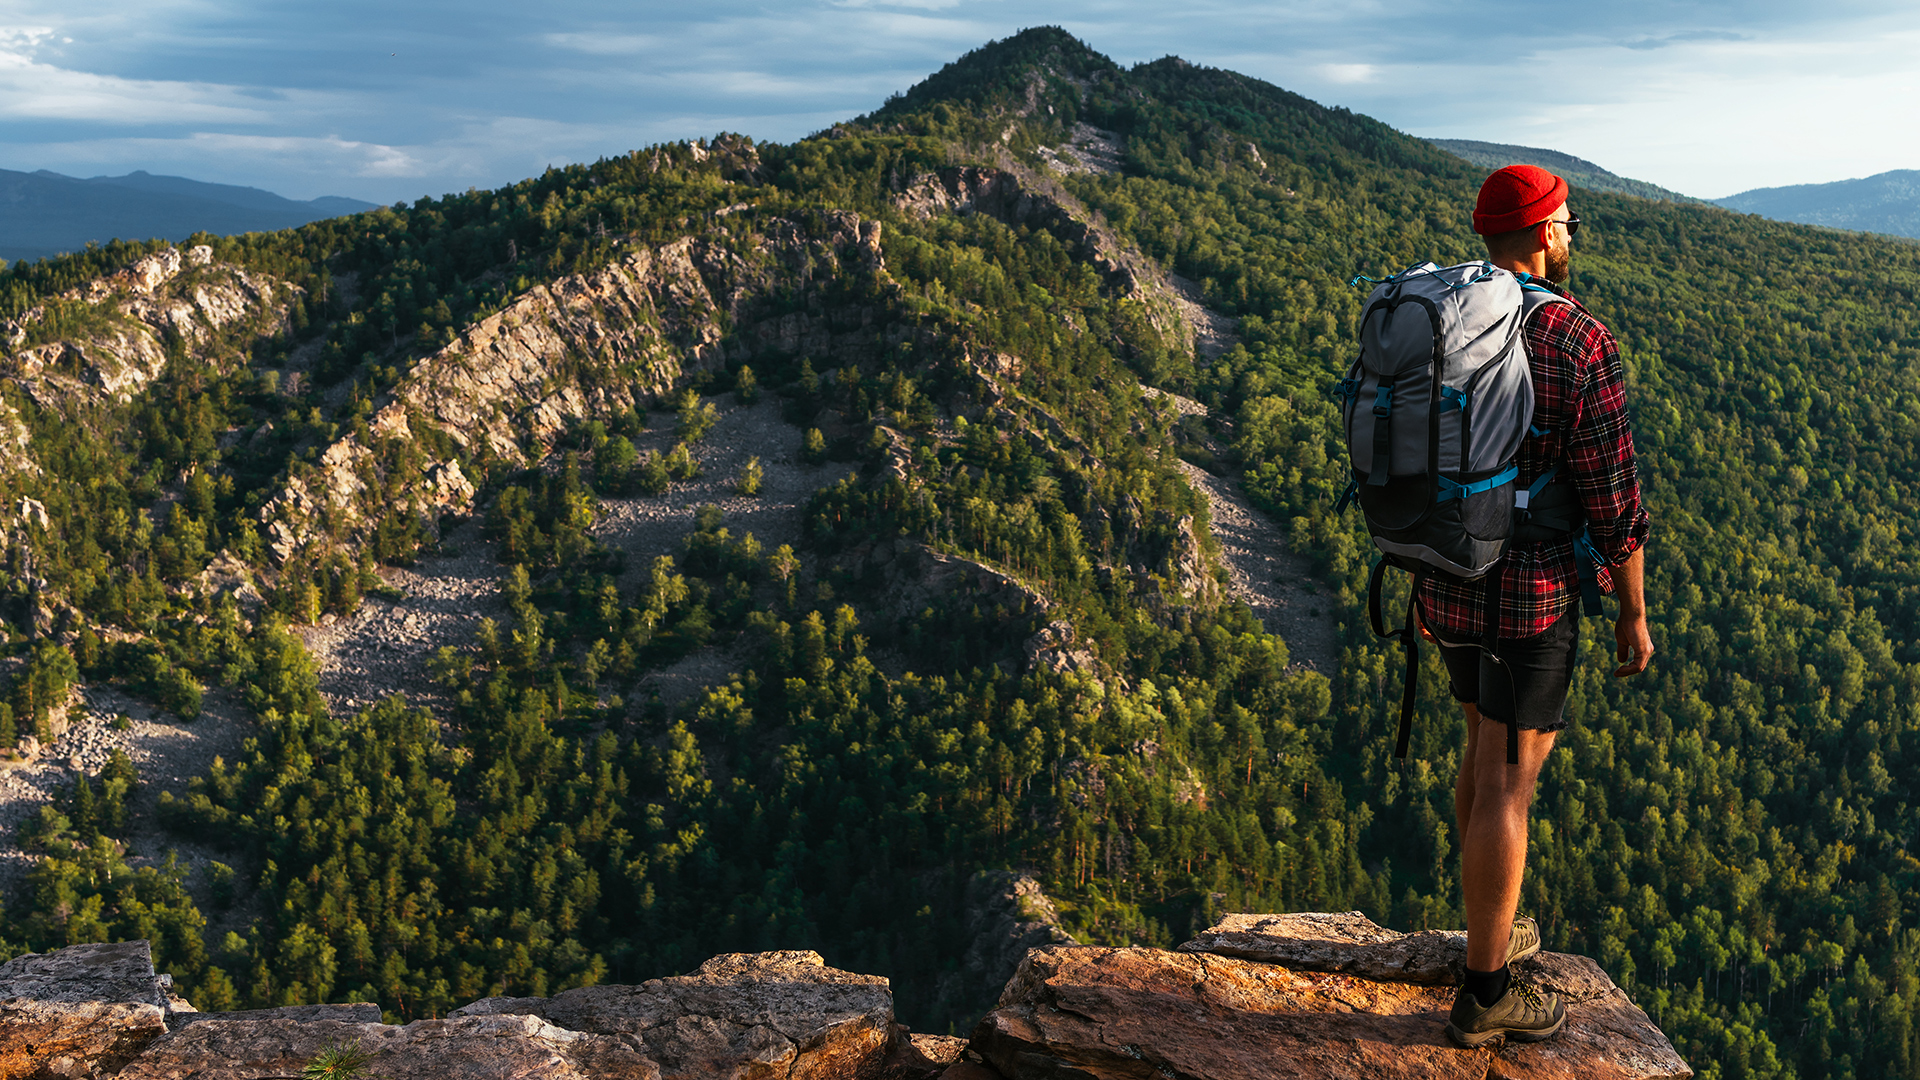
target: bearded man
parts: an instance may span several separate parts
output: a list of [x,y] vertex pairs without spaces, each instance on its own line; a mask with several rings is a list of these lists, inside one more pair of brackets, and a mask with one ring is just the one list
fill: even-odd
[[[1473,1048],[1500,1037],[1533,1042],[1556,1034],[1566,1019],[1561,1001],[1512,977],[1510,963],[1540,950],[1540,931],[1532,918],[1515,919],[1525,864],[1528,816],[1538,774],[1567,720],[1563,713],[1578,649],[1582,559],[1592,584],[1617,596],[1615,676],[1639,675],[1653,656],[1643,590],[1643,558],[1650,525],[1640,494],[1621,361],[1611,333],[1576,302],[1537,305],[1522,329],[1535,395],[1533,429],[1517,455],[1519,489],[1554,470],[1554,483],[1570,483],[1584,517],[1585,531],[1543,542],[1517,543],[1486,577],[1472,582],[1433,573],[1421,580],[1419,612],[1425,632],[1441,646],[1466,722],[1466,743],[1455,788],[1468,938],[1466,977],[1451,1011],[1446,1033],[1456,1045]],[[1573,239],[1582,222],[1567,206],[1567,181],[1533,165],[1502,168],[1484,181],[1472,219],[1494,265],[1551,287],[1565,299]],[[1498,587],[1498,640],[1490,658],[1481,647],[1488,584]],[[1507,763],[1509,723],[1517,726],[1519,764]]]

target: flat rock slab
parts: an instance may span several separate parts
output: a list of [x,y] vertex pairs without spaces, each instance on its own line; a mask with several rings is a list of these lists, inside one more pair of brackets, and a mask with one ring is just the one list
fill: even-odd
[[300,1076],[304,1066],[329,1047],[357,1046],[369,1055],[363,1075],[384,1080],[659,1080],[660,1070],[631,1040],[566,1031],[533,1017],[504,1015],[418,1021],[404,1026],[300,1019],[201,1020],[151,1045],[118,1074],[120,1080],[284,1080]]
[[1451,986],[1458,985],[1464,965],[1466,942],[1464,931],[1425,931],[1406,935],[1378,926],[1359,912],[1335,913],[1229,914],[1219,923],[1179,946],[1180,950],[1280,964],[1298,970],[1345,973],[1365,978]]
[[[1373,980],[1456,986],[1464,969],[1465,931],[1425,931],[1406,935],[1377,925],[1358,911],[1339,913],[1233,914],[1179,947],[1181,951],[1261,961],[1304,971],[1335,972]],[[1516,974],[1539,987],[1560,994],[1569,1011],[1569,1022],[1555,1038],[1538,1044],[1509,1046],[1501,1055],[1500,1070],[1512,1077],[1662,1078],[1693,1075],[1664,1035],[1591,958],[1544,952],[1516,965]]]
[[450,1016],[529,1015],[576,1032],[633,1037],[659,1065],[663,1080],[686,1078],[825,1078],[857,1080],[883,1075],[893,1040],[893,1003],[887,979],[829,968],[817,953],[793,951],[715,956],[688,975],[653,980],[638,986],[594,986],[567,991],[550,998],[487,998],[456,1010]]
[[283,1020],[304,1021],[327,1020],[349,1023],[378,1024],[382,1022],[382,1010],[376,1003],[350,1003],[291,1006],[268,1009],[216,1012],[177,1012],[168,1019],[169,1030],[177,1031],[190,1024],[212,1020],[224,1021],[247,1020]]
[[148,941],[76,946],[44,954],[25,954],[0,966],[0,1080],[49,1080],[110,1075],[166,1031],[168,995],[165,983],[154,973]]
[[1571,1015],[1566,1029],[1551,1043],[1459,1050],[1446,1042],[1443,1031],[1454,990],[1429,983],[1365,979],[1341,972],[1312,971],[1231,957],[1140,948],[1048,947],[1032,951],[995,1009],[975,1030],[970,1047],[1009,1080],[1160,1080],[1169,1076],[1197,1080],[1346,1080],[1353,1077],[1483,1080],[1491,1075],[1526,1080],[1579,1076],[1587,1080],[1676,1080],[1693,1075],[1662,1037],[1591,962],[1563,956],[1542,967],[1543,983],[1565,983]]

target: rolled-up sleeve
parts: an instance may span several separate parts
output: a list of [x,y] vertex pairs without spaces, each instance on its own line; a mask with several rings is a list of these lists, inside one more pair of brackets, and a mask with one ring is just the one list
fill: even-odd
[[1585,347],[1568,351],[1580,358],[1579,389],[1573,400],[1578,413],[1567,433],[1566,458],[1570,475],[1585,511],[1591,543],[1609,565],[1620,565],[1647,542],[1651,522],[1643,505],[1637,471],[1635,447],[1627,405],[1623,366],[1615,338],[1600,323],[1583,313],[1573,321]]

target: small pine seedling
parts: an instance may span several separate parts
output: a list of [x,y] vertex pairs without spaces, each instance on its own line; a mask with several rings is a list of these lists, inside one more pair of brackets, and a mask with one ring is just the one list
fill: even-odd
[[329,1045],[305,1065],[302,1071],[302,1080],[361,1080],[364,1069],[370,1059],[370,1055],[357,1040]]
[[736,489],[741,496],[756,496],[760,494],[764,479],[764,473],[759,457],[752,455],[744,465],[736,482]]

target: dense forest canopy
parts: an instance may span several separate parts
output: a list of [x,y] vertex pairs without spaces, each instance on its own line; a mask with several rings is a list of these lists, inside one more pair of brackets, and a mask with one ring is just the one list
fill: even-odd
[[[1450,804],[1461,731],[1437,657],[1429,657],[1411,760],[1389,759],[1399,660],[1364,630],[1365,533],[1332,511],[1345,471],[1330,386],[1354,349],[1355,275],[1480,255],[1468,221],[1479,172],[1427,143],[1246,77],[1168,59],[1124,70],[1058,30],[1033,30],[973,52],[871,114],[787,147],[729,137],[639,151],[518,183],[210,245],[218,259],[300,288],[284,323],[237,326],[193,350],[174,342],[165,374],[128,401],[46,402],[8,382],[0,397],[30,432],[34,468],[0,471],[0,496],[43,503],[51,525],[7,546],[13,590],[37,580],[72,608],[60,636],[32,639],[17,617],[0,738],[40,728],[74,680],[114,680],[187,719],[207,686],[233,687],[259,720],[250,749],[162,803],[169,822],[231,838],[232,859],[200,884],[172,865],[129,870],[122,844],[131,762],[78,781],[25,838],[45,856],[0,929],[11,949],[144,936],[199,1008],[375,999],[396,1018],[433,1015],[473,997],[662,976],[727,949],[819,948],[834,965],[891,976],[904,1018],[921,1029],[968,1023],[986,1003],[959,982],[966,878],[983,866],[1033,869],[1082,941],[1173,943],[1223,909],[1357,909],[1403,930],[1460,922]],[[1577,188],[1574,291],[1621,340],[1654,531],[1647,580],[1658,655],[1647,677],[1613,681],[1606,625],[1589,620],[1567,733],[1542,778],[1526,895],[1553,948],[1590,953],[1662,1024],[1703,1077],[1920,1076],[1920,884],[1910,742],[1920,743],[1920,508],[1919,247]],[[282,566],[264,549],[259,508],[432,352],[529,289],[692,234],[750,261],[775,220],[825,235],[842,209],[881,222],[885,268],[758,304],[905,328],[827,378],[823,358],[768,345],[692,382],[697,394],[774,394],[801,424],[830,410],[847,430],[804,447],[847,471],[808,505],[806,543],[770,551],[712,514],[623,591],[618,557],[588,534],[601,502],[674,483],[668,461],[636,462],[629,439],[648,423],[700,438],[699,399],[579,424],[531,471],[468,454],[512,617],[432,665],[453,706],[440,718],[395,700],[352,714],[329,710],[292,625],[350,610],[429,540],[407,521]],[[1078,139],[1084,125],[1124,146],[1121,168],[1042,181],[1127,247],[1190,279],[1238,326],[1239,344],[1205,364],[1097,267],[1068,221],[908,213],[898,195],[926,172],[968,163],[1045,177],[1041,150]],[[1167,554],[1206,531],[1206,504],[1182,478],[1178,456],[1234,474],[1318,567],[1343,629],[1338,671],[1317,673]],[[65,293],[158,247],[121,243],[0,272],[0,314],[25,318],[12,351],[99,331],[104,315]],[[1048,609],[960,597],[896,613],[872,554],[907,543],[993,568],[1047,601]],[[620,700],[639,675],[719,641],[754,657],[742,674],[675,711]],[[1015,647],[1045,619],[1067,621],[1100,662],[1095,672],[1025,670]],[[208,941],[198,896],[261,904],[253,931]],[[256,618],[209,580],[217,558],[252,567],[268,594]],[[1140,398],[1137,381],[1199,398],[1219,421],[1212,433]],[[984,354],[1005,355],[999,414],[976,409]],[[392,470],[452,444],[429,429],[382,460]],[[281,380],[300,349],[316,357],[296,388]]]

